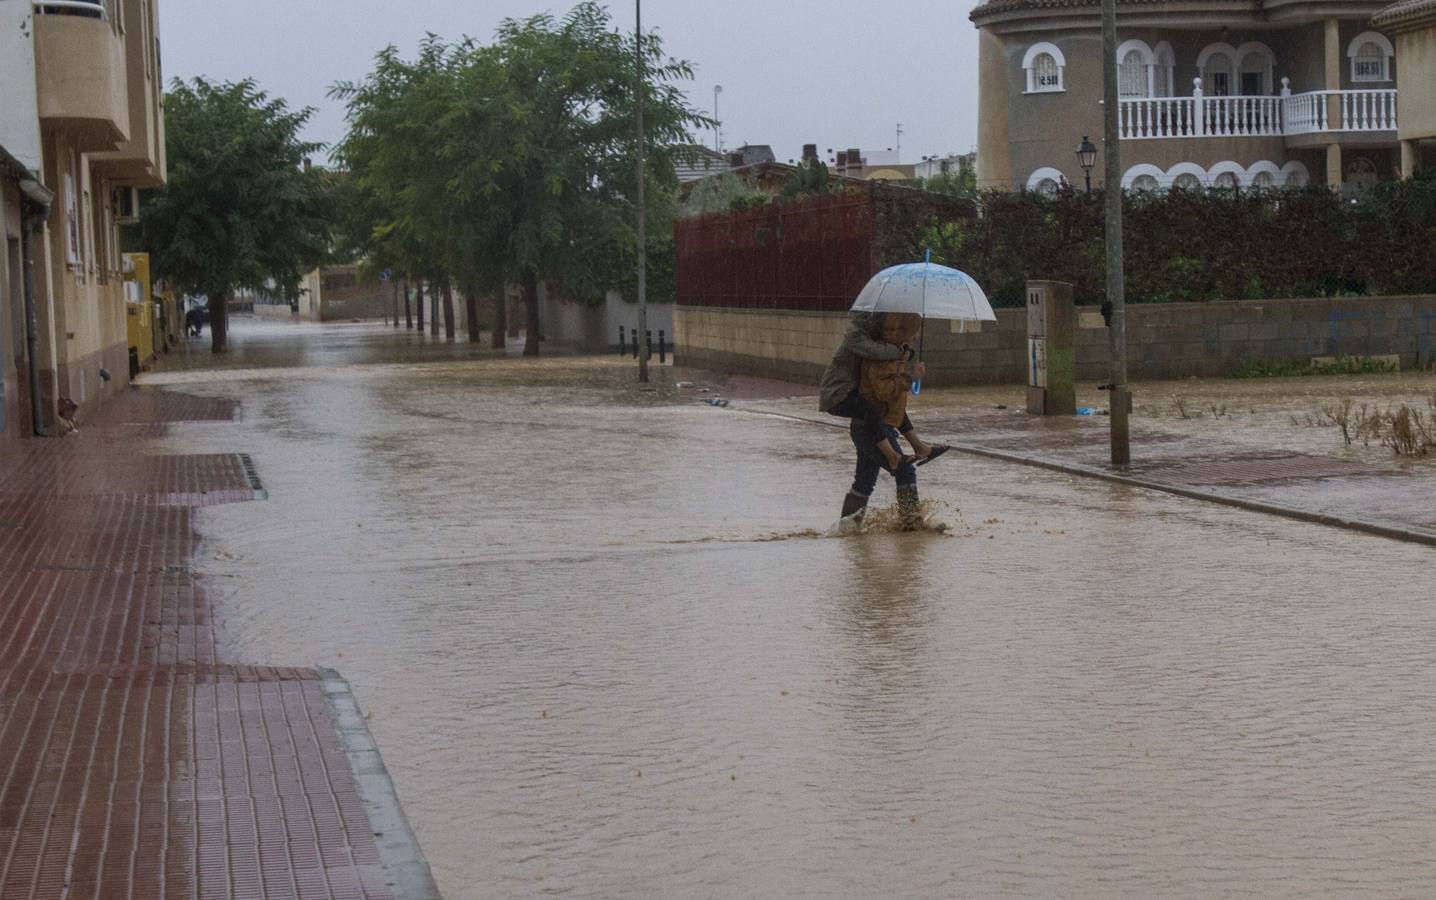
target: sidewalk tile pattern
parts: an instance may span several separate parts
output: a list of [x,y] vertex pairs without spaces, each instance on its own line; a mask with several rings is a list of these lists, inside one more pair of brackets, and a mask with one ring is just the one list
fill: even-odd
[[235,666],[217,660],[215,617],[203,584],[189,569],[198,543],[190,508],[219,498],[252,499],[257,495],[239,456],[142,456],[136,451],[129,421],[179,421],[186,412],[212,420],[234,420],[234,404],[133,391],[105,415],[110,422],[61,441],[27,441],[0,451],[0,760],[0,896],[3,900],[221,898],[389,898],[388,880],[318,673],[311,669]]

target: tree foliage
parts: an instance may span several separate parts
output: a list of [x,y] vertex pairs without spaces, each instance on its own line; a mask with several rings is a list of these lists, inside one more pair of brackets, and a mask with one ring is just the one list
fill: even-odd
[[[414,61],[403,60],[392,46],[379,54],[374,71],[361,82],[338,84],[332,93],[348,102],[349,133],[337,151],[366,201],[356,207],[368,219],[369,253],[388,255],[402,271],[438,279],[455,278],[472,304],[475,293],[499,294],[507,284],[521,286],[530,313],[525,353],[538,353],[538,284],[544,283],[567,297],[597,303],[608,289],[626,287],[636,278],[636,155],[637,39],[614,30],[607,10],[587,1],[560,19],[547,14],[503,21],[491,45],[468,39],[449,44],[431,34]],[[658,36],[646,34],[641,45],[648,84],[643,107],[648,146],[645,170],[651,251],[663,252],[675,207],[675,162],[691,143],[689,131],[711,124],[690,107],[679,86],[693,76],[690,63],[665,57]],[[502,328],[494,328],[495,343],[502,342]]]
[[165,100],[168,180],[164,188],[147,193],[140,221],[140,243],[151,255],[154,273],[182,294],[203,294],[209,298],[213,348],[223,351],[227,336],[225,306],[230,293],[238,288],[271,289],[292,297],[305,274],[321,263],[330,251],[332,208],[329,182],[322,171],[309,169],[305,161],[319,147],[298,137],[312,110],[291,111],[282,99],[272,98],[250,81],[217,84],[198,78],[189,83],[176,81]]
[[[1133,303],[1421,293],[1436,291],[1436,256],[1430,249],[1436,241],[1436,178],[1380,183],[1364,193],[1349,196],[1321,187],[1274,190],[1173,190],[1163,193],[1127,193],[1124,198],[1124,244],[1127,299]],[[980,217],[932,217],[917,241],[933,249],[934,259],[972,273],[987,289],[995,305],[1018,306],[1023,304],[1027,277],[1072,281],[1079,303],[1101,303],[1105,292],[1104,214],[1101,191],[1086,194],[1066,188],[1051,197],[1031,192],[982,194]]]

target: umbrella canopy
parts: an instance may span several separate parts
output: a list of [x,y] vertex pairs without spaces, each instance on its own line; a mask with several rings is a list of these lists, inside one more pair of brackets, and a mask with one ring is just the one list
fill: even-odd
[[911,313],[927,318],[972,321],[997,321],[986,295],[975,280],[959,270],[930,263],[910,263],[887,268],[873,277],[864,288],[853,305],[852,311]]

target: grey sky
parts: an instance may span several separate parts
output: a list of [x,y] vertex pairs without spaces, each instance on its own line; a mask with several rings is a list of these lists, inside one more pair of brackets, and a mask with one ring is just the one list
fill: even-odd
[[[644,27],[659,29],[668,54],[693,61],[697,78],[688,86],[693,105],[710,112],[715,84],[723,85],[720,107],[725,145],[735,147],[744,142],[772,144],[780,160],[798,156],[803,142],[817,142],[821,151],[851,147],[880,150],[895,146],[895,124],[903,122],[902,155],[906,163],[927,154],[970,151],[976,136],[976,32],[966,17],[973,3],[950,0],[909,0],[895,4],[869,0],[776,3],[757,0],[644,0]],[[309,138],[330,143],[343,135],[343,110],[325,95],[334,82],[364,76],[375,52],[391,42],[410,56],[426,31],[454,39],[464,33],[488,40],[501,19],[568,10],[573,3],[534,0],[300,0],[160,0],[165,78],[203,76],[224,81],[253,76],[263,88],[295,105],[317,107]],[[609,3],[618,27],[632,29],[633,3]]]

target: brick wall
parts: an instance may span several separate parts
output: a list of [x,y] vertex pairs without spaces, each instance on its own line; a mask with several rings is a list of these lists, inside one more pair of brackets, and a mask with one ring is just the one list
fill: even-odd
[[[1245,362],[1306,363],[1314,356],[1399,354],[1403,368],[1431,364],[1436,343],[1436,296],[1281,300],[1137,305],[1128,308],[1129,368],[1132,379],[1228,376]],[[675,313],[676,355],[679,365],[816,383],[841,337],[847,314],[839,313],[678,306]],[[1021,383],[1026,381],[1026,310],[997,310],[998,322],[983,323],[980,331],[957,333],[951,322],[930,322],[924,335],[930,385]],[[1109,361],[1107,329],[1080,328],[1077,335],[1078,378],[1094,382],[1106,378]],[[1089,321],[1094,310],[1083,307]]]

